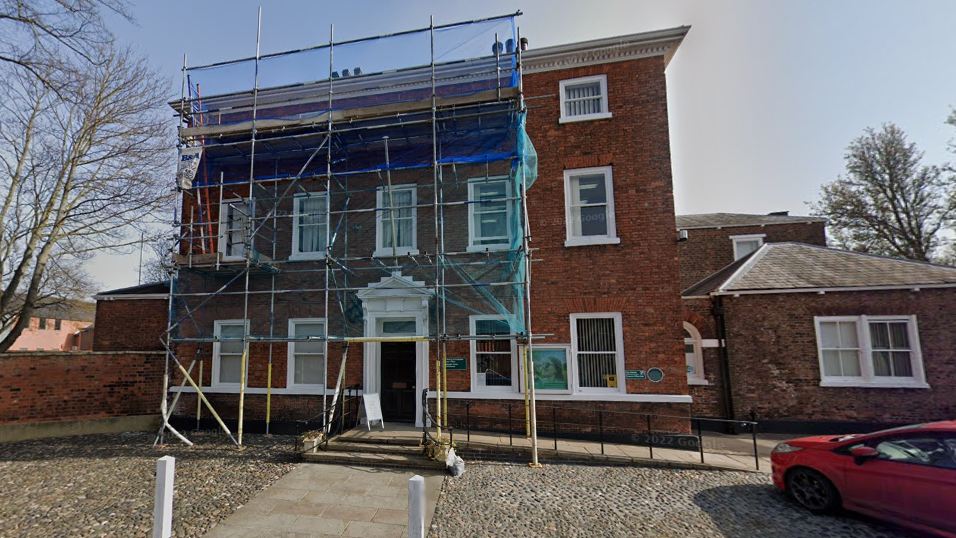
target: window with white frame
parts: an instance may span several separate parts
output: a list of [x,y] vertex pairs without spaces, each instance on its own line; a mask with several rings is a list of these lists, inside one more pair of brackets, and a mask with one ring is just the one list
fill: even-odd
[[472,251],[480,251],[507,248],[510,243],[510,223],[512,208],[512,202],[506,199],[510,197],[508,177],[495,177],[473,179],[469,181],[469,202],[468,206],[469,220],[469,244],[467,250]]
[[318,259],[325,256],[326,246],[327,224],[326,206],[327,202],[325,193],[311,193],[307,195],[299,195],[294,198],[293,233],[293,240],[292,259]]
[[250,205],[242,200],[224,200],[220,208],[219,237],[219,251],[223,259],[239,260],[245,258],[249,231],[249,215]]
[[576,387],[583,392],[624,392],[623,372],[624,368],[622,325],[621,313],[590,313],[588,314],[571,314],[571,327],[572,349],[575,365]]
[[243,358],[244,348],[243,340],[246,326],[242,320],[217,320],[214,325],[214,331],[215,339],[213,347],[213,385],[234,385],[238,386],[241,382],[241,366]]
[[613,195],[612,167],[584,168],[564,171],[565,183],[567,239],[564,245],[569,246],[599,244],[615,244],[620,242],[616,234]]
[[290,341],[288,345],[287,387],[303,387],[320,389],[324,388],[326,380],[325,359],[325,320],[321,318],[300,318],[289,320],[289,333]]
[[688,381],[691,384],[707,384],[704,374],[702,348],[702,341],[700,333],[694,325],[685,322],[683,323],[685,356]]
[[559,123],[611,118],[611,114],[608,106],[607,81],[606,74],[561,81],[559,87],[561,113]]
[[815,321],[822,386],[927,387],[924,376],[915,316],[836,316],[832,317],[816,317]]
[[412,254],[417,254],[417,212],[415,206],[417,202],[417,189],[415,185],[401,185],[390,188],[384,187],[379,189],[377,193],[377,207],[382,208],[377,214],[376,239],[377,237],[375,256],[386,256]]
[[[516,344],[513,339],[489,338],[471,340],[471,358],[473,381],[473,390],[513,390],[515,377],[515,354]],[[487,336],[491,337],[512,334],[509,325],[501,316],[480,315],[470,317],[470,323],[472,335],[477,336]]]
[[762,246],[765,234],[753,234],[749,235],[744,235],[730,236],[733,243],[734,255],[734,259],[737,260],[754,252]]

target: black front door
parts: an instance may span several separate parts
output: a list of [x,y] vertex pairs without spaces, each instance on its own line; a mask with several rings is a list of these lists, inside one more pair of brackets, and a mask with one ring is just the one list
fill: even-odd
[[383,416],[385,420],[410,421],[415,421],[415,381],[416,359],[416,346],[414,342],[382,342],[381,347],[381,380],[382,384],[381,397]]

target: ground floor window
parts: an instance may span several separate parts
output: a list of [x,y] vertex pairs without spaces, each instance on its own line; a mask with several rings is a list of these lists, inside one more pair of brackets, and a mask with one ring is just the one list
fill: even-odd
[[495,338],[492,337],[512,334],[507,322],[500,316],[471,316],[470,321],[472,334],[476,336],[486,336],[492,338],[471,340],[471,350],[473,370],[473,390],[513,390],[514,384],[515,343],[513,339]]
[[320,318],[289,319],[288,370],[287,387],[315,388],[320,389],[324,388],[326,375],[325,362],[325,320]]
[[685,357],[688,381],[690,384],[701,384],[706,382],[703,368],[702,345],[702,341],[700,333],[694,325],[684,322],[683,324]]
[[915,316],[833,316],[815,318],[815,322],[822,386],[875,386],[879,387],[896,386],[925,386],[916,320]]
[[243,358],[244,348],[244,340],[246,325],[243,320],[217,320],[214,326],[214,332],[215,340],[213,346],[213,385],[234,385],[238,386],[241,382],[241,366]]
[[588,314],[571,314],[571,332],[573,357],[575,364],[576,387],[583,392],[624,392],[623,374],[624,364],[622,328],[622,318],[620,313],[590,313]]

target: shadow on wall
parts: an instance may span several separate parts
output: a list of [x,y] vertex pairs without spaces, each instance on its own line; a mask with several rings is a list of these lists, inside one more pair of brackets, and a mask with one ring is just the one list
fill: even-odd
[[722,486],[704,490],[693,496],[693,502],[709,516],[723,538],[800,538],[821,537],[916,538],[920,536],[864,517],[847,513],[836,516],[816,516],[795,505],[770,483],[763,485],[742,485]]

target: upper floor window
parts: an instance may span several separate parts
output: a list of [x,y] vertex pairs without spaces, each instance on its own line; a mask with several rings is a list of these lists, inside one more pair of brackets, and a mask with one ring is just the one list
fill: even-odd
[[765,234],[753,234],[749,235],[744,235],[730,236],[733,243],[734,255],[734,259],[737,260],[754,252],[762,246]]
[[43,330],[47,329],[48,322],[46,318],[39,318],[38,327],[39,330]]
[[822,386],[899,387],[928,388],[924,376],[915,316],[837,316],[833,317],[816,317],[815,320]]
[[569,170],[564,171],[565,182],[567,239],[564,246],[621,243],[616,234],[613,194],[612,167],[593,168]]
[[308,387],[320,389],[324,388],[326,375],[325,356],[325,320],[320,318],[289,319],[289,336],[291,340],[288,345],[288,371],[287,387]]
[[471,340],[471,362],[473,366],[473,390],[512,390],[515,378],[515,341],[511,339],[498,339],[493,336],[509,335],[511,331],[507,322],[501,316],[484,315],[470,317],[471,333],[476,336],[488,336],[488,339]]
[[588,314],[571,314],[571,329],[572,351],[576,368],[576,387],[583,392],[624,392],[623,372],[624,364],[622,325],[621,313],[590,313]]
[[250,223],[249,212],[250,204],[236,198],[235,200],[224,200],[220,208],[219,237],[219,250],[223,259],[230,260],[244,259],[246,255],[249,223]]
[[216,338],[213,345],[213,373],[212,385],[239,385],[241,381],[241,366],[245,349],[243,340],[247,324],[242,320],[216,320],[214,326],[214,334]]
[[417,254],[417,212],[415,207],[417,203],[417,189],[415,185],[400,185],[390,188],[382,188],[377,191],[377,207],[383,209],[377,212],[376,231],[376,250],[373,256],[387,256],[411,254]]
[[480,251],[507,248],[510,243],[510,223],[512,208],[512,202],[506,199],[510,197],[509,181],[505,177],[473,179],[469,181],[469,202],[468,206],[469,218],[469,251]]
[[612,117],[608,107],[607,96],[607,82],[606,75],[592,76],[562,81],[559,86],[561,113],[559,121],[561,123],[608,118]]
[[327,224],[326,206],[327,202],[325,193],[311,193],[307,195],[296,196],[294,200],[293,248],[291,259],[318,259],[325,256],[326,246]]
[[684,322],[683,324],[685,355],[687,374],[689,384],[708,384],[704,376],[702,346],[702,339],[700,333],[694,325]]

